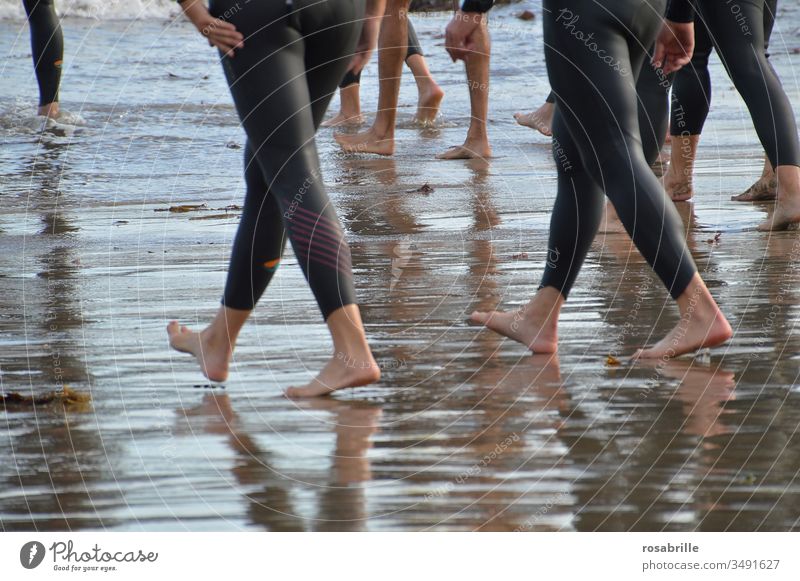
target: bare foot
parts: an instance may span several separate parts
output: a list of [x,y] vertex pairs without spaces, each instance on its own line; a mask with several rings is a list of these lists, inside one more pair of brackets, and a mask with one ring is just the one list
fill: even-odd
[[189,330],[186,326],[182,326],[176,321],[172,321],[167,325],[167,330],[171,347],[178,351],[191,354],[196,358],[204,375],[211,381],[222,382],[227,379],[230,359],[232,352],[230,343],[227,339],[223,341],[213,339],[208,329],[199,333]]
[[672,163],[662,177],[662,184],[668,196],[675,202],[686,201],[693,197],[693,186],[691,176],[680,175],[674,169],[674,165]]
[[415,117],[415,122],[424,126],[428,126],[434,123],[439,111],[440,104],[445,94],[438,84],[434,83],[427,83],[424,89],[419,91],[417,111]]
[[514,117],[518,124],[534,129],[546,136],[552,136],[552,125],[554,110],[554,104],[546,102],[539,108],[535,111],[527,113],[515,113]]
[[706,313],[701,309],[682,317],[680,322],[664,338],[651,348],[640,350],[634,355],[634,359],[642,358],[647,359],[661,358],[667,359],[690,353],[702,348],[717,346],[730,339],[733,333],[729,324],[722,313],[715,307],[713,313]]
[[446,160],[469,159],[486,159],[491,158],[492,154],[491,148],[486,140],[474,141],[469,139],[461,146],[455,146],[436,156],[437,159]]
[[770,176],[763,176],[744,192],[738,195],[730,197],[732,201],[743,202],[768,201],[776,199],[777,195],[777,180],[774,174]]
[[800,222],[800,167],[789,165],[781,165],[774,169],[778,185],[778,191],[774,209],[769,219],[760,224],[758,229],[764,231],[787,229],[792,224]]
[[334,138],[344,151],[351,153],[372,153],[380,155],[390,156],[394,154],[394,139],[381,137],[375,131],[373,127],[366,131],[354,134],[348,134],[338,133],[334,134]]
[[341,112],[334,117],[328,120],[324,121],[320,124],[323,127],[354,127],[361,126],[365,121],[364,115],[348,116]]
[[763,231],[774,231],[785,230],[791,225],[800,222],[800,196],[788,196],[782,197],[779,195],[773,211],[769,218],[758,225],[758,230]]
[[543,322],[526,313],[531,307],[527,307],[511,312],[492,311],[486,312],[474,311],[469,319],[474,323],[483,325],[500,334],[523,344],[535,353],[555,353],[557,349],[557,320],[547,316]]
[[669,166],[670,156],[666,151],[662,150],[659,154],[658,158],[655,160],[651,166],[651,168],[657,177],[663,177],[667,171]]
[[350,357],[340,352],[336,356],[331,358],[319,374],[306,385],[287,388],[286,396],[293,398],[314,397],[327,395],[337,390],[352,387],[359,387],[379,381],[381,375],[380,370],[372,355],[368,351],[357,357]]
[[47,117],[51,119],[58,119],[60,112],[60,107],[58,102],[55,102],[47,104],[38,107],[38,115]]

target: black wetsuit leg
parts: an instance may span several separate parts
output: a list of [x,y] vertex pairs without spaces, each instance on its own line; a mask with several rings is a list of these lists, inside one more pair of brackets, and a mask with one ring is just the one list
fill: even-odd
[[32,54],[40,95],[39,106],[57,102],[58,98],[63,57],[63,35],[59,20],[55,12],[53,0],[22,0],[26,12],[30,28]]
[[345,74],[342,80],[339,85],[339,88],[345,88],[354,84],[360,84],[361,72],[355,73],[349,70]]
[[765,49],[765,54],[766,58],[770,58],[769,45],[774,27],[776,17],[778,0],[766,0],[764,11],[764,27]]
[[417,55],[424,56],[424,54],[416,32],[410,19],[408,21],[408,31],[407,35],[408,39],[408,46],[405,60],[407,61],[411,56]]
[[711,0],[697,1],[698,14],[708,28],[716,50],[734,85],[748,107],[758,136],[773,167],[784,165],[800,166],[800,143],[798,139],[796,122],[791,104],[772,66],[765,55],[764,12],[765,0],[736,0],[741,11],[734,13],[728,3]]
[[603,5],[593,0],[575,0],[567,7],[558,0],[544,0],[545,54],[550,82],[557,99],[553,131],[554,154],[558,173],[558,192],[551,220],[548,258],[541,286],[552,286],[567,297],[594,238],[603,212],[604,194],[611,200],[623,224],[639,250],[661,279],[674,298],[682,294],[697,271],[686,245],[681,219],[643,155],[640,131],[636,83],[646,56],[646,48],[652,46],[661,26],[667,0],[619,0]]
[[352,57],[358,38],[365,0],[342,0],[322,3],[311,0],[295,0],[293,5],[282,2],[253,2],[242,6],[235,0],[212,0],[210,10],[216,17],[227,12],[228,18],[245,37],[245,47],[236,51],[235,58],[222,57],[222,63],[240,119],[247,135],[245,154],[247,193],[241,222],[235,238],[223,302],[226,307],[242,310],[252,309],[265,289],[280,261],[285,236],[290,240],[295,254],[325,318],[340,307],[355,303],[350,254],[340,222],[324,188],[314,137],[332,96]]
[[[414,28],[409,18],[408,23],[408,45],[407,54],[405,60],[407,61],[412,56],[416,55],[425,56]],[[339,86],[340,88],[344,88],[354,84],[360,84],[361,72],[355,73],[351,71],[347,71]]]
[[[644,154],[648,164],[652,165],[658,157],[663,146],[669,123],[669,92],[672,81],[670,77],[657,72],[649,63],[649,59],[646,59],[642,66],[636,86],[637,94],[639,98],[638,115]],[[555,104],[555,96],[551,90],[546,99],[547,103]]]
[[652,165],[658,158],[665,141],[669,123],[669,92],[672,81],[671,76],[665,75],[651,66],[650,59],[655,47],[652,47],[645,59],[640,70],[636,85],[636,90],[639,101],[638,106],[638,116],[643,153],[648,165]]
[[692,58],[689,64],[678,70],[674,75],[672,88],[670,134],[676,136],[700,135],[709,112],[712,94],[712,89],[708,65],[713,46],[710,35],[704,23],[696,16],[695,23],[695,46]]
[[[700,135],[702,131],[710,109],[712,90],[708,65],[713,46],[710,34],[701,17],[695,16],[695,48],[691,62],[675,73],[672,94],[671,127],[671,135],[676,136]],[[777,6],[777,0],[766,0],[763,16],[765,58],[769,58],[768,50],[770,38],[774,25]],[[729,17],[734,18],[733,12]]]

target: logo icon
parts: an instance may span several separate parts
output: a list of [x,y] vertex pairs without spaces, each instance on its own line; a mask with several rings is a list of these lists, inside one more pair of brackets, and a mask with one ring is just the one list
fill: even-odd
[[39,566],[45,557],[45,546],[41,543],[34,540],[23,545],[20,552],[20,561],[23,567],[27,569],[33,569]]

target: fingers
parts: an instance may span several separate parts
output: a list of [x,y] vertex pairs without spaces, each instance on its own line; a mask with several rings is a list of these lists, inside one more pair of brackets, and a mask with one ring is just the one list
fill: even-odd
[[680,69],[691,62],[691,56],[682,50],[670,52],[667,56],[665,65],[662,67],[665,74],[670,74]]
[[239,34],[236,30],[235,26],[231,23],[220,19],[214,19],[214,25],[217,29],[233,31]]
[[467,51],[462,48],[456,47],[447,47],[447,51],[449,54],[453,62],[460,60],[464,60],[466,56]]
[[464,60],[467,54],[466,46],[465,48],[462,40],[456,40],[449,36],[446,40],[445,47],[453,62],[460,60]]
[[350,64],[348,71],[357,74],[365,67],[369,60],[371,56],[369,52],[356,53],[353,57]]
[[219,42],[223,42],[239,48],[244,47],[242,34],[237,31],[223,30],[214,30],[209,33],[209,37],[214,39]]
[[663,68],[664,62],[663,63],[666,53],[666,48],[663,42],[660,39],[656,44],[654,55],[651,62],[655,67],[659,68]]
[[206,37],[210,45],[216,47],[232,59],[235,49],[240,49],[244,47],[244,37],[236,28],[232,23],[217,19],[213,19],[201,29],[201,33]]

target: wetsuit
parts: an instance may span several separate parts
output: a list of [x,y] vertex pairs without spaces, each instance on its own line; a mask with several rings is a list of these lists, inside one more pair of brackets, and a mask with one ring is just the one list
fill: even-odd
[[355,303],[350,253],[340,222],[324,188],[314,137],[330,101],[352,58],[359,35],[365,8],[365,0],[338,0],[334,3],[311,0],[240,2],[236,0],[211,0],[209,11],[217,18],[224,16],[244,37],[245,48],[236,50],[234,58],[223,56],[222,63],[238,113],[247,136],[245,151],[246,197],[241,220],[234,242],[223,300],[225,307],[242,310],[251,310],[267,287],[280,261],[286,238],[290,239],[295,254],[325,318],[340,307]]
[[63,57],[63,35],[59,20],[55,12],[53,0],[22,0],[26,12],[30,28],[31,42],[33,62],[39,88],[39,106],[47,105],[58,101],[58,97]]
[[716,49],[729,76],[748,107],[760,140],[772,165],[800,165],[800,145],[795,118],[790,102],[767,55],[767,48],[775,18],[776,0],[738,0],[734,3],[717,0],[694,0],[694,12],[677,14],[675,18],[694,19],[696,47],[691,63],[675,74],[672,97],[671,135],[701,135],[710,106],[711,90],[708,61],[712,49]]
[[[664,142],[669,123],[669,92],[671,84],[671,78],[660,73],[650,65],[649,59],[646,59],[641,68],[636,85],[636,91],[638,98],[638,118],[643,151],[647,162],[650,166],[657,160]],[[554,92],[550,91],[545,101],[554,104],[556,100]],[[648,52],[652,53],[653,49]]]
[[[408,46],[405,61],[415,55],[424,56],[420,43],[410,19],[408,21]],[[360,83],[361,71],[355,73],[351,71],[347,71],[342,81],[339,85],[341,89],[351,85]]]
[[[541,287],[554,287],[567,297],[597,231],[602,216],[605,196],[609,197],[629,235],[675,299],[682,294],[697,271],[686,245],[680,217],[650,167],[643,151],[636,84],[648,55],[645,48],[653,46],[661,27],[668,0],[616,0],[607,4],[591,0],[544,0],[544,44],[549,81],[557,100],[553,128],[553,150],[558,172],[558,193],[552,214],[547,259]],[[462,11],[484,11],[492,5],[489,0],[464,0]]]

